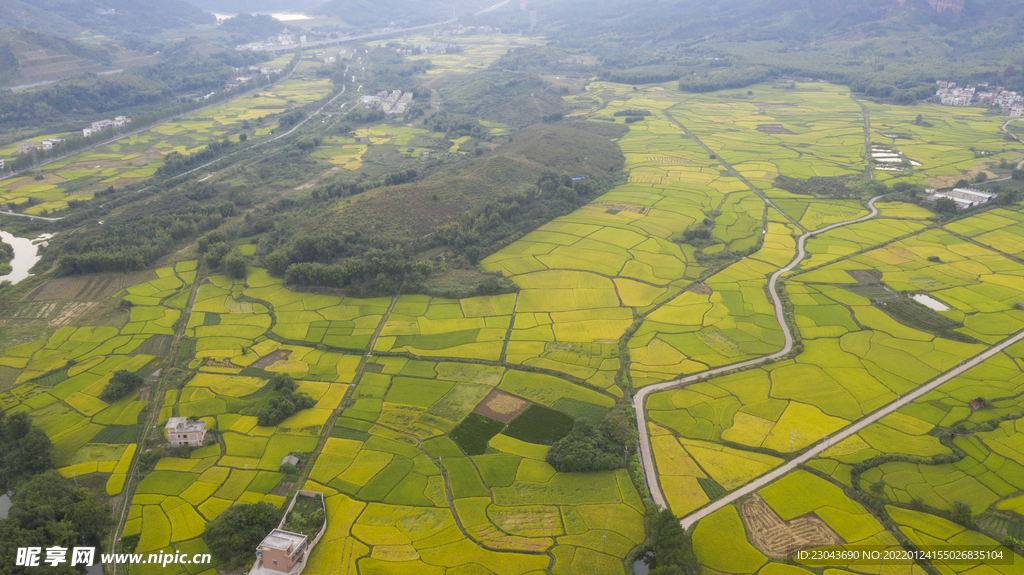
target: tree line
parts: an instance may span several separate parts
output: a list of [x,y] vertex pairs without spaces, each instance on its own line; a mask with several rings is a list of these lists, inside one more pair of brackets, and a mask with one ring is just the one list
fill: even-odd
[[[0,409],[0,493],[12,489],[11,505],[7,517],[0,520],[0,563],[4,573],[21,573],[21,568],[15,567],[19,548],[38,547],[43,549],[56,546],[70,549],[81,546],[101,547],[108,530],[110,510],[86,488],[80,488],[70,479],[62,477],[54,468],[52,443],[43,431],[34,425],[26,413],[7,414]],[[47,568],[42,555],[38,571],[49,573],[72,574],[77,570],[66,565],[55,568]]]

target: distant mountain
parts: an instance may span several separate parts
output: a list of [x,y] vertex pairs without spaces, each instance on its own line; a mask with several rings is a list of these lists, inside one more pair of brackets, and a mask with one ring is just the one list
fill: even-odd
[[301,12],[322,4],[324,0],[187,0],[192,4],[205,10],[213,12],[230,14],[264,12]]
[[479,10],[494,2],[490,0],[469,1],[465,0],[404,0],[400,2],[384,2],[377,0],[331,0],[307,11],[311,14],[339,17],[348,23],[361,28],[385,27],[392,23],[404,26],[423,24],[442,21],[452,18],[453,12],[460,16],[466,12]]
[[72,37],[87,29],[114,37],[121,37],[129,34],[142,35],[158,33],[164,30],[190,27],[195,25],[215,22],[214,16],[203,12],[199,7],[181,0],[0,0],[0,28],[25,28],[59,36]]
[[[526,10],[536,10],[539,23],[592,34],[628,32],[633,35],[622,40],[645,40],[649,39],[683,41],[699,39],[716,34],[727,34],[730,40],[756,40],[760,39],[808,41],[825,35],[845,33],[866,25],[894,23],[903,28],[934,25],[947,32],[982,26],[1000,26],[1010,19],[1019,19],[1023,14],[1019,3],[1000,0],[656,0],[636,0],[626,3],[615,0],[526,0]],[[520,14],[519,21],[527,21],[525,14]]]

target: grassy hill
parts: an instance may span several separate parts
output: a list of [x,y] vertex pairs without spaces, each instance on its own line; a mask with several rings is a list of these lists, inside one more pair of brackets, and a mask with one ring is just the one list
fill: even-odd
[[589,178],[607,178],[621,170],[624,160],[620,150],[607,138],[591,132],[555,125],[536,125],[518,132],[511,143],[501,146],[492,153],[455,167],[445,169],[421,181],[373,190],[348,203],[344,199],[314,227],[340,231],[358,231],[398,239],[415,239],[430,233],[438,225],[455,220],[463,213],[513,193],[536,190],[536,181],[544,170],[553,170],[573,176],[583,175]]
[[158,58],[111,45],[105,46],[85,44],[25,29],[0,29],[0,86],[21,86],[54,81],[86,73],[100,73],[130,65],[142,65],[155,62]]
[[439,90],[449,111],[471,115],[486,120],[494,121],[516,126],[524,126],[540,122],[547,116],[565,112],[566,108],[564,101],[555,87],[534,74],[496,69],[490,69],[475,73],[461,79],[438,81],[434,87]]

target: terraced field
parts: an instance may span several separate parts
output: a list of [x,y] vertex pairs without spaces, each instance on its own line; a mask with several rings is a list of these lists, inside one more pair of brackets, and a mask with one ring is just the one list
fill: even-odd
[[[290,79],[266,88],[251,96],[237,98],[105,145],[73,155],[33,170],[33,176],[15,177],[0,181],[0,203],[16,207],[32,198],[40,202],[25,209],[24,213],[35,215],[58,212],[67,208],[68,201],[90,200],[96,191],[112,186],[117,187],[151,178],[164,163],[163,157],[172,152],[188,154],[203,150],[208,143],[228,138],[235,140],[242,131],[242,121],[255,122],[256,126],[248,131],[250,136],[268,135],[277,125],[274,115],[320,99],[332,92],[331,81],[315,76],[319,63],[302,62]],[[279,63],[283,69],[289,62]]]
[[[298,486],[326,494],[328,532],[309,558],[314,573],[625,573],[632,553],[645,539],[642,492],[626,470],[580,474],[559,473],[545,461],[549,447],[581,421],[594,423],[638,389],[776,354],[794,342],[792,353],[742,370],[639,396],[652,455],[646,478],[679,517],[689,514],[788,462],[798,453],[1023,329],[1024,313],[1017,306],[1021,289],[1024,217],[1015,207],[999,208],[939,226],[922,207],[894,201],[800,196],[773,187],[774,179],[866,173],[864,112],[843,87],[812,83],[784,91],[756,85],[748,94],[683,95],[668,85],[633,88],[594,81],[586,90],[594,105],[569,95],[576,118],[619,123],[625,110],[646,111],[617,142],[627,157],[628,181],[574,212],[553,220],[482,261],[482,268],[512,278],[519,293],[452,299],[415,295],[367,299],[295,291],[260,268],[250,267],[244,280],[204,275],[195,262],[182,262],[123,289],[90,284],[73,288],[132,303],[124,327],[62,327],[46,339],[5,348],[0,366],[18,371],[14,388],[0,396],[0,409],[27,412],[55,443],[62,474],[101,481],[128,504],[121,538],[137,538],[137,551],[202,551],[205,524],[232,504],[264,501],[280,506]],[[701,519],[691,531],[695,553],[708,573],[813,572],[784,562],[798,550],[825,545],[897,546],[901,543],[990,541],[938,517],[964,502],[989,536],[1024,533],[1023,464],[1018,425],[1024,348],[1018,345],[823,452],[804,467]],[[214,442],[161,458],[137,484],[125,481],[138,464],[140,429],[151,413],[158,427],[175,415],[204,420]],[[392,146],[415,157],[420,128],[376,126],[356,131],[354,140],[332,135],[316,153],[345,169],[357,169],[372,146]],[[276,374],[288,374],[315,403],[272,426],[259,426],[259,412],[282,394],[266,384]],[[159,375],[134,396],[109,405],[97,397],[116,369],[150,373],[159,367],[176,375]],[[281,84],[265,104],[286,107],[322,94],[322,86]],[[258,108],[223,108],[194,121],[214,135]],[[962,173],[978,167],[969,160],[925,159],[913,179],[941,178],[950,164]],[[72,286],[52,282],[28,299],[73,291]],[[949,126],[989,133],[987,117]],[[779,324],[772,290],[781,296],[789,330]],[[929,296],[947,310],[931,310],[908,296]],[[280,465],[288,454],[300,457],[300,472]],[[860,563],[832,567],[862,573],[878,571]],[[918,573],[921,568],[901,563],[892,572]]]

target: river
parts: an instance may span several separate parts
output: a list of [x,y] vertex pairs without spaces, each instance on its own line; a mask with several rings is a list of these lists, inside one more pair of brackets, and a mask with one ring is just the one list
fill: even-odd
[[38,252],[41,245],[46,245],[46,241],[55,235],[44,233],[34,239],[23,238],[15,236],[7,232],[0,230],[0,239],[14,248],[14,257],[11,261],[12,270],[8,275],[0,277],[0,282],[7,280],[15,284],[25,279],[31,275],[29,271],[41,258]]
[[[282,12],[255,12],[254,15],[267,14],[276,19],[282,22],[311,19],[311,17],[305,14],[300,13]],[[217,19],[219,23],[225,20],[236,16],[236,14],[227,14],[214,12],[213,14]]]

